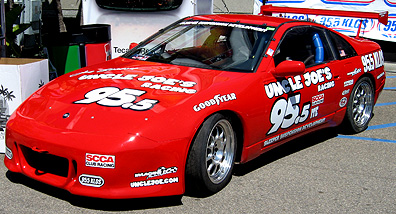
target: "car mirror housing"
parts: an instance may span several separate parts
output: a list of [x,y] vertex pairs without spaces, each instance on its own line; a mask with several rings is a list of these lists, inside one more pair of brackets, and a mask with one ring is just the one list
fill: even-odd
[[302,62],[300,61],[286,60],[277,65],[274,71],[272,72],[274,76],[279,77],[289,76],[293,76],[302,74],[305,70],[305,64]]
[[138,44],[139,43],[130,43],[129,48],[130,49],[131,49],[135,48]]

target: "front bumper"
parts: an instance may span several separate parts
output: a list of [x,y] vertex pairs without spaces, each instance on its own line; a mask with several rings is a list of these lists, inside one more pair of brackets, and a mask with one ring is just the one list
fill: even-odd
[[164,142],[156,142],[137,135],[118,136],[69,132],[54,129],[50,127],[42,127],[39,123],[34,124],[11,121],[7,124],[6,139],[6,155],[4,162],[7,168],[11,171],[23,174],[38,181],[66,190],[73,194],[92,197],[113,199],[122,198],[130,198],[153,197],[175,195],[180,195],[184,193],[184,170],[186,155],[188,151],[188,139],[182,139]]

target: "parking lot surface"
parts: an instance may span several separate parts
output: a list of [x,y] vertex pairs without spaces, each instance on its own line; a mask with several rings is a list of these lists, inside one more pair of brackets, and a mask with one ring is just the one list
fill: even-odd
[[[111,200],[88,198],[70,195],[68,192],[51,187],[20,175],[9,172],[4,165],[0,162],[0,213],[103,213],[109,211],[113,213],[252,213],[396,213],[396,127],[396,70],[394,65],[386,65],[387,79],[385,87],[374,109],[375,115],[368,130],[356,135],[341,135],[334,129],[323,130],[287,143],[261,156],[255,160],[243,165],[237,165],[234,171],[234,175],[229,185],[219,193],[206,198],[199,198],[188,196],[143,199]],[[4,160],[4,154],[0,154],[0,160]]]

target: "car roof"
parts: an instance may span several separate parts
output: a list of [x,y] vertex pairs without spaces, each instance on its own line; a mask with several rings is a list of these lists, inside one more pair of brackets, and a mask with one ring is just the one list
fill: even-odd
[[202,15],[189,17],[184,20],[199,20],[212,21],[227,22],[238,23],[238,22],[246,24],[263,25],[277,27],[282,24],[286,22],[294,21],[302,21],[300,20],[291,19],[285,18],[275,17],[262,15],[258,15],[238,14],[215,14],[211,15]]

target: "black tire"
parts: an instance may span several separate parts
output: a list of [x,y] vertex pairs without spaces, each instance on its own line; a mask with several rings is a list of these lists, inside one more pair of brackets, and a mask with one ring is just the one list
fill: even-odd
[[196,196],[205,196],[213,194],[221,190],[228,184],[231,179],[236,154],[237,144],[237,138],[232,126],[231,120],[228,119],[221,114],[217,113],[208,118],[202,125],[195,137],[188,156],[186,166],[186,188],[188,194]]
[[343,128],[345,128],[344,132],[348,134],[355,134],[366,130],[371,119],[372,120],[375,95],[374,88],[370,78],[366,77],[362,77],[364,78],[359,79],[353,88],[352,92],[348,101],[347,106],[346,114],[343,123]]

